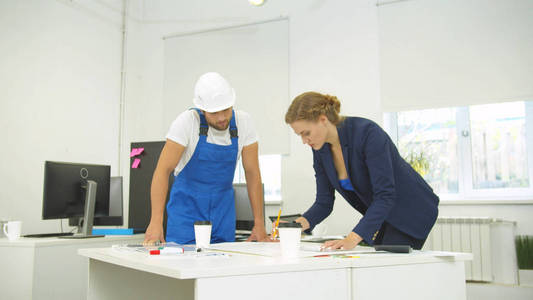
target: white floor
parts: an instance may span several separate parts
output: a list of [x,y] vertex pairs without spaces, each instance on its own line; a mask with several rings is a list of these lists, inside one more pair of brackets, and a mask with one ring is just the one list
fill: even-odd
[[466,288],[467,290],[467,300],[529,300],[533,299],[533,286],[501,285],[503,284],[475,283],[467,282]]

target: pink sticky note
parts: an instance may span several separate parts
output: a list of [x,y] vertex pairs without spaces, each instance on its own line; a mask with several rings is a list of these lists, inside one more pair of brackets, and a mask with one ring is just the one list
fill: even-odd
[[143,153],[144,149],[145,148],[133,148],[130,153],[130,157],[133,157],[138,155],[142,153]]
[[144,151],[144,148],[133,148],[130,153],[130,157],[132,157],[136,156],[140,154]]
[[133,157],[137,155],[136,153],[138,148],[133,148],[130,153],[130,157]]
[[141,160],[138,158],[137,158],[133,161],[132,166],[132,168],[138,168],[139,165]]

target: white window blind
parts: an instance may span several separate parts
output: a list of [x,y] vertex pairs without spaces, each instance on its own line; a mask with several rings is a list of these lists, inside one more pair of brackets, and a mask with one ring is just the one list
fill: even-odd
[[379,37],[380,41],[380,70],[382,103],[385,111],[397,111],[430,108],[460,106],[510,101],[519,101],[530,100],[533,92],[533,0],[411,0],[409,1],[381,1],[378,5]]
[[236,91],[236,103],[234,108],[248,112],[252,117],[259,136],[260,154],[285,154],[289,152],[289,129],[284,120],[284,113],[288,105],[289,90],[288,75],[288,19],[282,18],[262,22],[190,33],[180,34],[165,37],[165,66],[163,110],[164,121],[170,125],[180,112],[192,107],[194,84],[201,74],[211,71],[218,72],[226,78]]

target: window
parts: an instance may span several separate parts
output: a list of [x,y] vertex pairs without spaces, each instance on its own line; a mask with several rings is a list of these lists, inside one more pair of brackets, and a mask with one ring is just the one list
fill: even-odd
[[533,140],[533,101],[521,102],[504,103],[398,112],[385,114],[386,129],[395,142],[401,155],[415,168],[444,200],[462,200],[485,199],[489,200],[520,199],[532,200],[533,194],[533,142],[528,140]]
[[458,167],[457,138],[457,125],[455,120],[456,110],[452,109],[441,109],[404,112],[398,113],[398,139],[396,143],[401,154],[407,161],[412,161],[412,157],[418,157],[426,161],[429,165],[423,170],[418,170],[437,192],[442,193],[458,193]]
[[525,105],[521,102],[493,105],[482,105],[470,107],[471,142],[472,146],[472,161],[473,183],[474,189],[493,188],[529,187],[526,146],[525,113]]
[[[264,185],[264,199],[265,203],[272,202],[281,201],[281,155],[259,155],[259,161],[260,167],[262,180]],[[245,174],[242,164],[242,160],[239,160],[236,170],[235,169],[234,183],[246,183]]]

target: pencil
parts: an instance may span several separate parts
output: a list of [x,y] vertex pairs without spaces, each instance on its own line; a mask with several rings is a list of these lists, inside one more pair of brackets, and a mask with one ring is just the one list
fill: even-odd
[[282,211],[281,208],[280,208],[277,219],[275,225],[274,229],[273,230],[273,235],[272,233],[273,238],[277,237],[277,230],[279,223],[281,212]]

